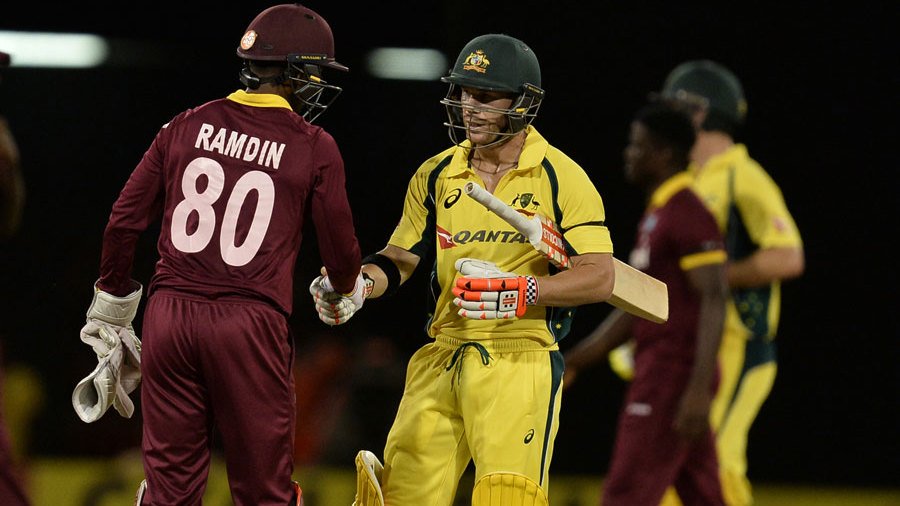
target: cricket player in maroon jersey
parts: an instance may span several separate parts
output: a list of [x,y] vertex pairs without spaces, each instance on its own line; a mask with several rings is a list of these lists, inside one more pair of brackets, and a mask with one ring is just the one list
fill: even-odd
[[359,249],[347,196],[342,156],[332,136],[311,122],[330,105],[341,89],[324,81],[323,69],[348,70],[335,60],[333,34],[326,20],[301,4],[282,4],[261,11],[239,39],[237,55],[245,61],[239,78],[247,88],[178,114],[161,129],[115,201],[104,233],[100,272],[84,332],[120,332],[130,327],[143,287],[130,277],[137,239],[153,222],[161,219],[156,268],[149,285],[142,329],[142,390],[144,482],[137,494],[138,505],[200,505],[210,465],[211,433],[220,431],[232,498],[236,506],[301,505],[301,489],[292,482],[295,414],[292,368],[294,350],[287,320],[292,311],[293,274],[306,212],[313,218],[322,260],[336,291],[349,295],[362,292]]
[[[21,171],[17,144],[4,118],[0,115],[0,241],[5,241],[13,236],[20,228],[25,196],[25,189]],[[20,478],[20,473],[14,458],[12,444],[3,413],[0,409],[0,504],[7,506],[26,506],[30,504],[25,488]],[[0,68],[5,68],[10,64],[11,58],[9,54],[0,51]],[[0,367],[0,394],[3,389],[2,382],[4,371]],[[0,363],[2,363],[2,343],[0,343]]]
[[615,310],[591,334],[567,353],[564,385],[571,385],[580,370],[606,357],[613,349],[633,337],[635,341],[635,371],[620,416],[609,471],[603,486],[603,506],[657,506],[667,487],[674,485],[685,506],[725,505],[719,482],[715,443],[709,420],[710,408],[717,382],[717,353],[724,323],[727,292],[724,243],[714,218],[691,187],[691,177],[686,169],[695,136],[690,118],[681,112],[656,103],[642,109],[631,124],[630,141],[624,153],[627,179],[645,190],[649,203],[639,225],[636,244],[630,255],[630,264],[668,284],[671,318],[661,325]]

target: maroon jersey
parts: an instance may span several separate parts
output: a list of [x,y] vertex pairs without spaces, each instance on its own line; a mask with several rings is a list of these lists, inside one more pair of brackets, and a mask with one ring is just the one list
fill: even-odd
[[210,298],[234,296],[265,300],[289,316],[292,308],[293,272],[302,237],[303,216],[308,213],[315,224],[320,254],[336,291],[351,292],[360,268],[360,253],[346,192],[343,160],[334,139],[321,128],[310,124],[292,111],[284,99],[275,95],[253,94],[238,91],[223,99],[216,100],[179,114],[161,129],[115,201],[104,235],[99,288],[117,295],[127,294],[138,235],[161,216],[158,246],[159,259],[148,292],[164,287]]
[[724,243],[714,218],[697,195],[690,187],[690,180],[686,173],[680,173],[667,180],[652,194],[650,204],[639,225],[637,241],[630,257],[630,264],[667,284],[670,304],[670,318],[663,325],[636,318],[633,330],[636,344],[635,357],[637,371],[640,363],[651,361],[679,362],[689,368],[693,366],[699,317],[700,299],[683,272],[689,268],[711,263],[725,262]]

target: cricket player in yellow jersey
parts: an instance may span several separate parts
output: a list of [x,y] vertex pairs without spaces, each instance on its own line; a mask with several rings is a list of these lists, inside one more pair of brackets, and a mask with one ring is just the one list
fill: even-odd
[[[453,502],[459,480],[471,460],[475,465],[473,506],[548,505],[548,472],[558,425],[563,359],[557,344],[568,332],[575,306],[608,300],[614,284],[613,249],[601,197],[583,169],[543,137],[532,124],[542,100],[540,68],[536,56],[524,42],[504,34],[486,34],[471,40],[463,49],[449,75],[441,79],[450,85],[442,104],[447,107],[449,133],[454,145],[424,162],[410,180],[400,222],[383,250],[364,259],[362,269],[373,298],[392,292],[412,274],[419,262],[434,255],[431,282],[435,306],[427,326],[429,341],[409,361],[404,394],[385,446],[383,468],[372,452],[361,452],[356,464],[361,473],[355,505],[448,506]],[[463,193],[466,182],[475,182],[528,217],[538,213],[553,218],[563,231],[572,267],[560,273],[512,226]],[[357,308],[348,297],[333,293],[325,275],[310,285],[322,321],[333,324],[348,320]]]
[[725,330],[719,354],[721,376],[719,389],[711,409],[712,424],[717,433],[717,445],[723,490],[727,505],[738,506],[753,504],[751,489],[747,476],[746,450],[749,430],[760,408],[772,389],[777,369],[775,336],[779,319],[781,281],[801,276],[805,268],[804,253],[800,234],[779,187],[772,178],[748,153],[746,146],[735,142],[735,134],[745,118],[746,104],[741,83],[731,71],[718,63],[707,60],[683,62],[669,73],[661,94],[676,105],[692,111],[698,138],[691,154],[695,188],[713,213],[725,238],[728,257],[727,275],[732,297],[727,309]]

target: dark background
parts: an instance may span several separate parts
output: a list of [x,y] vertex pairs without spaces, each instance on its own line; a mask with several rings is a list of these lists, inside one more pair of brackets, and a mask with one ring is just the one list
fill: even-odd
[[[378,2],[360,6],[320,0],[306,3],[329,20],[335,35],[338,60],[352,68],[350,74],[327,76],[345,92],[319,123],[338,139],[347,165],[348,187],[364,254],[382,248],[399,217],[406,183],[421,161],[449,145],[439,101],[446,89],[440,82],[384,81],[367,76],[363,59],[370,49],[382,46],[437,48],[452,60],[467,40],[482,33],[503,32],[524,39],[540,58],[547,97],[535,124],[548,139],[587,169],[604,198],[618,258],[625,258],[643,205],[639,193],[624,184],[620,164],[629,118],[650,91],[658,89],[669,70],[684,59],[709,58],[722,62],[742,78],[749,106],[748,124],[739,137],[781,187],[804,238],[807,260],[805,277],[785,284],[779,341],[780,369],[773,393],[761,411],[750,435],[750,479],[761,482],[898,486],[898,303],[892,244],[896,241],[898,210],[894,189],[897,152],[898,40],[898,17],[889,2],[773,4],[740,11],[728,7],[670,2],[665,6],[552,2]],[[23,229],[2,251],[0,325],[7,363],[28,364],[40,374],[47,398],[34,423],[30,452],[35,456],[106,455],[139,444],[140,422],[109,414],[91,426],[80,422],[70,405],[71,388],[95,366],[93,353],[77,339],[97,273],[102,233],[112,201],[162,124],[181,111],[238,89],[236,46],[248,23],[267,3],[157,2],[123,12],[89,7],[20,5],[17,12],[0,14],[0,29],[98,33],[114,41],[112,64],[86,70],[6,69],[0,89],[0,112],[7,117],[21,149],[28,193]],[[316,318],[305,289],[320,265],[310,229],[298,265],[294,323],[301,355],[319,337],[355,346],[374,334],[392,338],[404,359],[423,343],[424,275],[419,271],[395,299],[371,302],[347,325],[329,331]],[[587,373],[565,395],[553,468],[556,473],[605,473],[624,384],[604,364]],[[582,307],[564,349],[589,332],[610,309],[605,304]],[[148,236],[138,256],[134,277],[147,284],[155,260],[154,237]],[[395,396],[366,400],[394,407]],[[340,464],[352,466],[352,452]]]

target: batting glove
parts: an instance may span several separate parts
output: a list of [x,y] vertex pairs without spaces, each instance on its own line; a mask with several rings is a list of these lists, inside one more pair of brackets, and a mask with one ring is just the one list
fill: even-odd
[[461,308],[457,313],[463,317],[482,320],[491,319],[509,319],[524,316],[527,305],[534,305],[537,299],[538,287],[536,280],[533,276],[519,276],[515,274],[501,271],[495,263],[467,258],[456,260],[455,266],[461,275],[452,291],[456,297],[452,303]]
[[361,272],[357,278],[352,292],[348,294],[341,294],[335,291],[327,275],[315,278],[311,284],[309,289],[314,301],[319,318],[325,323],[332,326],[346,323],[363,306],[365,298],[371,291],[371,285],[367,283]]

